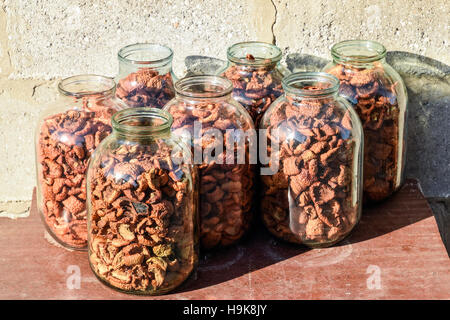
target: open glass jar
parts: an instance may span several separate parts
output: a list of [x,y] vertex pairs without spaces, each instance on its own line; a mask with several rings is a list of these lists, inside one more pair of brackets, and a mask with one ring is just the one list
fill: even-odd
[[198,259],[197,194],[196,187],[197,179],[196,170],[191,163],[191,154],[188,146],[170,132],[172,117],[166,112],[153,108],[130,108],[117,113],[112,119],[113,133],[100,144],[92,158],[88,169],[87,182],[89,260],[92,270],[102,282],[116,289],[129,293],[153,295],[167,293],[181,284],[195,269]]
[[227,51],[228,65],[222,75],[231,80],[233,84],[233,98],[245,107],[254,121],[256,127],[258,127],[260,119],[271,103],[283,93],[282,88],[281,81],[283,77],[288,71],[279,64],[282,57],[282,53],[280,49],[274,45],[262,42],[241,42],[229,47]]
[[249,228],[252,217],[252,207],[255,167],[256,159],[249,154],[255,139],[253,122],[245,109],[231,97],[232,85],[231,81],[219,76],[194,76],[179,80],[175,85],[176,97],[164,107],[174,118],[172,129],[174,133],[184,138],[192,147],[195,165],[199,168],[200,192],[200,236],[202,248],[209,249],[229,245],[240,239]]
[[124,47],[118,51],[119,67],[119,73],[116,78],[117,86],[116,96],[132,107],[149,107],[162,108],[168,101],[174,97],[174,92],[173,83],[177,80],[172,70],[172,63],[173,53],[171,49],[165,46],[157,44],[133,44]]
[[406,147],[405,136],[406,129],[407,95],[405,86],[399,74],[385,61],[386,49],[380,44],[373,41],[352,40],[338,43],[333,46],[331,50],[333,62],[326,66],[324,71],[334,75],[340,80],[340,94],[350,102],[360,117],[364,131],[365,142],[364,157],[364,202],[368,203],[381,201],[389,196],[402,185]]
[[123,103],[114,97],[115,89],[115,83],[113,79],[96,75],[80,75],[63,79],[58,86],[61,97],[41,113],[37,128],[36,137],[37,198],[38,209],[48,231],[59,243],[68,248],[83,249],[87,246],[86,207],[85,172],[91,154],[101,141],[111,132],[110,119],[115,112],[126,107]]
[[264,169],[270,169],[267,175],[260,175],[263,183],[261,209],[264,223],[270,232],[281,239],[296,243],[302,243],[311,247],[322,247],[329,246],[343,239],[353,228],[358,223],[361,213],[362,181],[362,164],[363,134],[360,122],[355,112],[345,99],[338,97],[339,81],[334,76],[324,73],[294,73],[283,79],[284,95],[272,104],[262,118],[260,129],[266,129],[268,164]]

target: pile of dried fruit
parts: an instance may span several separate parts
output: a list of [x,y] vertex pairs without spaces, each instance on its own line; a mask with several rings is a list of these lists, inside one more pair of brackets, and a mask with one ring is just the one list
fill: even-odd
[[140,68],[137,72],[131,73],[124,78],[119,80],[117,85],[116,96],[121,99],[131,107],[149,107],[162,108],[168,101],[174,97],[173,81],[170,72],[162,75],[156,70],[149,68]]
[[273,175],[261,175],[263,183],[263,199],[261,207],[264,223],[273,234],[287,241],[312,245],[327,245],[342,239],[354,227],[358,220],[358,203],[353,203],[352,185],[354,143],[351,136],[352,126],[350,115],[329,99],[288,99],[275,106],[269,118],[264,120],[267,130],[268,147],[272,138],[280,147],[276,154],[272,155],[275,159],[279,159],[279,171]]
[[396,182],[399,163],[398,146],[399,140],[399,108],[395,86],[385,74],[382,64],[375,62],[372,68],[364,68],[360,69],[339,64],[326,71],[336,76],[340,81],[340,94],[344,96],[352,103],[360,118],[363,125],[365,138],[364,147],[364,202],[374,202],[383,200],[396,190]]
[[[193,147],[201,148],[201,153],[217,144],[222,147],[223,153],[213,155],[213,159],[203,159],[203,163],[199,166],[200,194],[200,218],[201,226],[200,231],[202,247],[208,249],[218,246],[225,246],[233,243],[240,239],[249,228],[252,217],[254,166],[249,164],[249,141],[242,145],[234,144],[234,139],[227,130],[240,129],[244,132],[254,128],[249,119],[237,112],[235,106],[229,104],[208,102],[198,103],[193,106],[181,102],[173,105],[169,105],[167,111],[172,114],[174,121],[172,128],[176,134],[183,136],[185,131],[190,133],[190,136],[195,138],[191,142]],[[194,122],[201,123],[203,129],[200,137],[194,137]],[[208,134],[208,130],[213,128],[220,132],[223,139]],[[233,144],[233,150],[227,158],[226,147],[228,143]],[[244,162],[238,162],[238,155],[242,151],[244,155]],[[245,148],[239,151],[238,148]]]
[[106,283],[121,290],[153,294],[167,292],[182,283],[193,270],[197,260],[195,232],[195,204],[192,181],[185,164],[175,164],[170,157],[172,148],[161,140],[151,145],[124,144],[108,153],[102,154],[93,163],[89,173],[90,194],[89,259],[94,272]]
[[[223,73],[223,76],[232,81],[233,85],[233,98],[245,107],[254,121],[256,127],[258,127],[260,120],[264,113],[273,101],[280,96],[283,92],[281,84],[282,75],[277,69],[274,63],[270,64],[270,59],[267,64],[262,66],[240,65],[233,65]],[[251,55],[247,54],[246,59],[250,62],[254,62],[255,58]]]
[[95,110],[85,107],[84,111],[70,110],[50,116],[44,119],[39,134],[37,148],[39,185],[42,196],[39,206],[47,226],[53,235],[60,241],[72,247],[82,248],[87,245],[86,209],[85,202],[86,198],[85,179],[85,174],[89,157],[97,146],[111,131],[109,119],[113,112],[111,108],[102,107]]

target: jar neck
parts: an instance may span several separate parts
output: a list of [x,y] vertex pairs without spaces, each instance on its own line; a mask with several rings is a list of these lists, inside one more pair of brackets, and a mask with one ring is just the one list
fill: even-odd
[[60,94],[67,97],[72,97],[76,101],[80,100],[85,101],[91,100],[95,101],[113,98],[115,93],[116,85],[113,79],[108,77],[90,74],[80,75],[65,78],[59,82],[58,87]]
[[175,83],[175,93],[177,98],[185,101],[206,102],[224,100],[231,99],[231,94],[233,89],[233,85],[231,81],[223,77],[211,75],[199,75],[184,78]]
[[278,63],[281,59],[282,55],[281,49],[274,45],[268,43],[260,42],[240,42],[242,43],[237,43],[228,48],[227,53],[227,58],[229,62],[235,65],[240,66],[258,69],[260,68],[269,69],[273,69]]
[[143,44],[134,44],[126,46],[120,49],[118,53],[119,65],[119,73],[129,72],[127,71],[133,72],[142,69],[150,69],[158,71],[161,75],[172,71],[172,67],[173,51],[168,47],[162,45],[142,43]]
[[359,67],[362,67],[366,65],[371,65],[375,62],[383,62],[385,58],[386,54],[386,50],[384,46],[378,42],[366,40],[349,40],[340,42],[334,45],[331,50],[331,54],[335,63]]
[[154,108],[128,108],[118,112],[112,117],[112,121],[113,134],[122,138],[129,140],[135,140],[150,139],[170,135],[170,130],[173,120],[172,116],[167,112],[163,110]]
[[282,79],[282,85],[288,100],[320,99],[326,99],[335,98],[338,96],[339,88],[339,80],[334,76],[330,74],[321,72],[297,72],[299,73],[294,73]]

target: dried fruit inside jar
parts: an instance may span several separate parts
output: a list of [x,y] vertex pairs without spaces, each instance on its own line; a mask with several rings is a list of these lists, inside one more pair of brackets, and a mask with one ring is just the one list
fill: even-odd
[[171,117],[168,113],[152,108],[131,108],[118,113],[113,117],[113,133],[101,144],[91,162],[88,172],[88,183],[89,259],[92,270],[101,281],[114,288],[128,293],[155,295],[169,292],[183,283],[194,270],[198,260],[197,196],[195,188],[197,181],[195,168],[189,163],[191,155],[188,147],[170,134]]
[[353,106],[360,118],[363,126],[365,138],[364,161],[364,202],[369,203],[377,202],[387,198],[400,187],[403,178],[404,158],[406,146],[404,135],[406,123],[406,105],[407,101],[406,90],[402,80],[396,71],[385,62],[386,49],[380,44],[370,41],[344,41],[333,46],[332,53],[334,61],[323,70],[334,75],[340,80],[340,94],[345,97]]
[[202,248],[209,249],[227,246],[236,242],[241,239],[249,228],[252,218],[252,206],[255,169],[255,165],[250,163],[250,150],[254,135],[254,125],[245,109],[231,98],[232,83],[228,80],[217,76],[195,76],[182,79],[175,84],[176,97],[167,104],[164,109],[171,113],[174,119],[172,129],[174,133],[182,137],[191,145],[194,155],[194,163],[199,169],[200,193],[200,237]]
[[177,80],[172,71],[172,61],[173,53],[170,48],[156,44],[134,44],[125,47],[120,50],[118,54],[119,62],[119,73],[116,78],[117,84],[116,96],[132,107],[149,107],[162,108],[168,101],[174,97],[174,92],[173,83]]
[[270,106],[261,123],[261,129],[265,129],[265,135],[267,139],[267,151],[270,161],[266,167],[271,169],[270,174],[261,175],[262,185],[262,200],[261,209],[263,222],[271,233],[286,241],[305,244],[312,247],[323,247],[331,245],[343,239],[353,228],[359,220],[361,212],[362,129],[357,116],[348,104],[337,96],[339,82],[335,77],[324,73],[294,73],[283,80],[285,95]]
[[281,82],[284,73],[288,73],[286,69],[282,68],[279,62],[282,56],[281,50],[274,45],[262,42],[244,42],[237,43],[227,49],[228,64],[228,68],[221,74],[232,81],[233,85],[233,98],[245,107],[257,127],[263,114],[274,100],[280,96],[283,92]]
[[117,111],[124,108],[124,104],[114,98],[115,82],[111,79],[106,77],[91,75],[81,75],[64,79],[59,84],[60,98],[41,114],[37,129],[36,138],[37,186],[38,209],[49,232],[59,243],[69,248],[82,249],[86,247],[87,243],[85,174],[90,156],[99,143],[111,132],[110,117]]

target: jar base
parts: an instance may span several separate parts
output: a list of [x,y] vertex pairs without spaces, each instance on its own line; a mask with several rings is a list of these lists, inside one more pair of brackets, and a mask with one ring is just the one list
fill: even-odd
[[309,241],[299,241],[301,240],[296,241],[294,237],[290,240],[284,239],[279,237],[275,234],[272,231],[268,230],[270,234],[278,240],[290,245],[297,246],[301,246],[306,247],[312,249],[316,249],[327,248],[335,245],[348,238],[353,231],[357,224],[351,228],[344,236],[338,239],[334,240],[330,242],[326,242],[320,243],[313,241],[307,242]]
[[403,186],[404,182],[402,182],[399,186],[394,189],[389,195],[380,200],[368,200],[367,197],[366,198],[363,191],[363,208],[371,208],[380,205],[384,203],[393,197],[400,189]]
[[180,284],[173,288],[168,288],[160,290],[156,291],[158,292],[140,291],[134,290],[132,291],[121,289],[112,285],[107,281],[96,273],[91,263],[89,261],[89,264],[90,268],[97,279],[104,285],[116,291],[127,294],[131,295],[142,296],[158,296],[165,295],[170,293],[178,288],[190,279],[192,278],[196,279],[197,276],[195,268],[193,268],[187,277]]
[[59,245],[68,250],[86,252],[87,250],[87,242],[85,246],[81,247],[73,246],[69,245],[60,239],[58,237],[51,229],[47,224],[44,216],[42,212],[40,212],[40,216],[45,228],[45,230],[47,233],[51,238],[53,240]]

